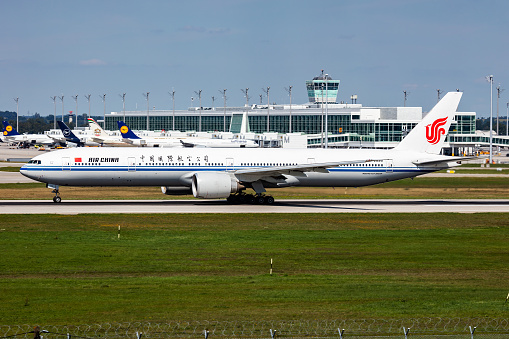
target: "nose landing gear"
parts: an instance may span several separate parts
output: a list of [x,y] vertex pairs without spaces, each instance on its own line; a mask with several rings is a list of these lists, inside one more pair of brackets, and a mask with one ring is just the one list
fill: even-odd
[[56,195],[53,198],[53,202],[58,203],[60,203],[62,199],[61,199],[59,191],[59,185],[47,184],[47,188],[53,189],[52,192]]

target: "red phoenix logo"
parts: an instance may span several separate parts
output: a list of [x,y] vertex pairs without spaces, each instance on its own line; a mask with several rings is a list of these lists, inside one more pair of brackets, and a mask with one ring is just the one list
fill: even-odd
[[441,126],[445,125],[447,121],[447,117],[439,119],[438,119],[433,122],[433,123],[426,126],[426,137],[428,142],[432,144],[436,144],[440,141],[441,135],[445,134],[446,132],[444,128],[441,128]]

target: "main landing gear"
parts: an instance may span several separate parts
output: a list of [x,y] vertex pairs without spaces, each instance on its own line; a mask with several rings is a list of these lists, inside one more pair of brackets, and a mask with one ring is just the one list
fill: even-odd
[[264,204],[270,205],[274,203],[274,198],[271,196],[267,195],[255,194],[257,195],[250,194],[246,194],[242,192],[236,194],[232,194],[227,198],[227,202],[231,204],[255,204],[259,205]]

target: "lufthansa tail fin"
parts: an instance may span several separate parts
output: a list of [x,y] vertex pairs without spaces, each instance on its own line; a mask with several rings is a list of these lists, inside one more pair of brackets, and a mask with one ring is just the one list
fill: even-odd
[[454,118],[463,92],[449,92],[441,99],[423,119],[423,120],[414,127],[410,132],[395,148],[396,150],[411,151],[422,153],[439,154],[442,148],[451,124]]
[[15,128],[11,125],[9,123],[7,120],[4,120],[3,123],[4,128],[3,131],[3,135],[6,136],[13,136],[20,135]]
[[123,138],[126,139],[142,139],[136,135],[123,121],[117,121],[118,126]]
[[61,121],[57,121],[58,125],[61,130],[66,141],[67,141],[78,144],[78,145],[82,145],[82,144],[81,140],[77,137],[75,135],[72,131],[65,123]]

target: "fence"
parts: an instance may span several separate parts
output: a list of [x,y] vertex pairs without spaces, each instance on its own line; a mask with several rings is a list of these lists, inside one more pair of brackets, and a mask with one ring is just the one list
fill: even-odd
[[[490,339],[509,338],[509,319],[497,318],[412,318],[408,319],[377,319],[343,320],[277,321],[203,321],[154,323],[146,322],[118,323],[111,323],[87,325],[39,325],[42,337],[47,339],[74,338],[203,338],[209,339],[220,338],[265,338],[269,339],[280,338],[337,338],[341,339],[366,338],[413,338],[417,339],[436,338],[450,339],[463,338]],[[34,338],[34,325],[0,325],[0,338]]]

